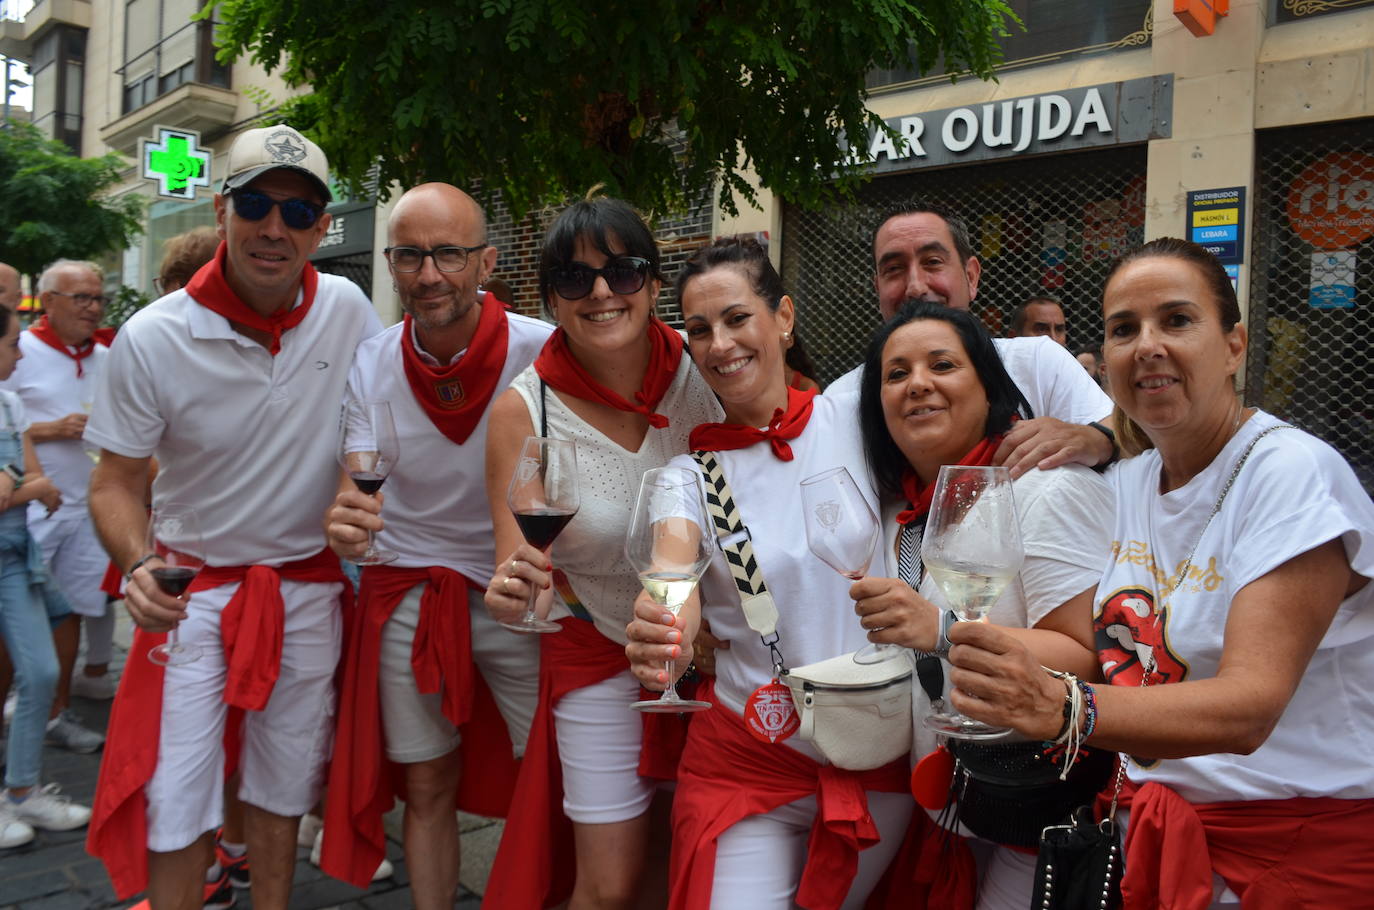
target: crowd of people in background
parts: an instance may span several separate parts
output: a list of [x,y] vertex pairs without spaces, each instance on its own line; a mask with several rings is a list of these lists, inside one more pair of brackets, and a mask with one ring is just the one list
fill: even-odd
[[[56,261],[37,280],[43,317],[21,332],[18,272],[0,264],[0,690],[12,692],[0,810],[0,849],[82,825],[121,898],[143,893],[154,910],[230,907],[247,887],[257,908],[287,907],[302,816],[323,816],[314,856],[326,873],[361,886],[386,872],[383,815],[403,800],[403,845],[414,907],[452,907],[463,861],[455,809],[508,818],[484,900],[497,908],[855,908],[867,906],[1007,910],[1031,904],[1040,831],[1100,796],[1125,834],[1124,907],[1362,906],[1374,873],[1374,705],[1362,682],[1374,676],[1374,503],[1333,448],[1236,397],[1247,338],[1233,284],[1211,254],[1183,240],[1155,239],[1119,259],[1101,289],[1104,338],[1071,354],[1064,302],[1037,293],[1015,308],[1007,338],[993,338],[972,313],[983,270],[958,214],[917,200],[884,214],[871,237],[876,326],[862,362],[822,389],[802,339],[807,320],[756,237],[721,236],[697,251],[674,277],[681,331],[656,315],[665,277],[653,231],[629,203],[593,194],[561,211],[541,240],[538,319],[513,312],[481,206],[457,187],[431,182],[407,190],[389,212],[385,257],[405,317],[386,329],[358,287],[309,264],[330,223],[328,165],[322,150],[287,125],[245,131],[234,141],[211,227],[172,238],[154,280],[159,297],[108,337],[101,272],[89,262]],[[986,622],[959,622],[919,557],[939,478],[948,466],[1006,468],[1026,557]],[[782,684],[790,666],[844,665],[873,644],[910,704],[897,753],[834,760]],[[713,548],[698,587],[673,611],[648,595],[625,545],[643,475],[662,467],[699,480],[717,514],[693,528]],[[527,437],[574,442],[580,505],[551,545],[535,545],[512,513],[506,492],[528,472]],[[808,550],[802,482],[841,468],[878,529],[861,568],[844,576]],[[978,745],[985,760],[1055,765],[1064,787],[1011,778],[1001,810],[980,812],[966,781],[975,756],[924,723],[948,707],[1011,732]],[[399,454],[370,489],[339,463],[340,409],[384,401]],[[159,583],[185,539],[149,537],[149,513],[190,505],[204,528],[204,565],[184,592]],[[104,754],[94,806],[74,804],[42,773],[43,745]],[[631,705],[681,682],[706,711],[641,715]],[[117,602],[137,627],[122,677],[109,670]],[[72,710],[70,696],[114,700],[106,741]],[[199,656],[155,664],[146,654],[172,642]],[[682,521],[686,506],[658,503],[663,520]]]

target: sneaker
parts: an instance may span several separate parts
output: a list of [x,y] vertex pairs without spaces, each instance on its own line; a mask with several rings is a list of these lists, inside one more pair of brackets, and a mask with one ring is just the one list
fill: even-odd
[[250,870],[247,852],[236,857],[231,854],[222,846],[219,833],[217,833],[215,847],[216,861],[228,876],[230,883],[233,888],[241,890],[250,888],[251,884]]
[[34,828],[20,819],[7,804],[8,798],[0,798],[0,848],[12,848],[28,843],[34,839],[36,835]]
[[203,910],[225,910],[234,906],[236,898],[230,876],[226,869],[215,882],[207,882],[204,887],[203,898]]
[[95,752],[103,746],[105,739],[103,735],[82,725],[74,711],[70,709],[63,711],[48,723],[44,744],[66,749],[75,753],[86,754]]
[[297,843],[298,847],[312,848],[322,829],[322,818],[312,813],[306,813],[301,819],[298,830]]
[[72,695],[96,701],[106,701],[114,698],[118,687],[118,675],[109,672],[98,676],[90,676],[79,670],[72,676],[70,691]]
[[[374,882],[392,877],[394,873],[394,866],[387,858],[383,857],[370,880]],[[310,859],[311,864],[319,868],[321,859],[323,830],[317,835],[311,850]]]
[[59,794],[60,789],[57,784],[51,783],[33,791],[20,802],[13,802],[6,793],[7,808],[21,821],[34,828],[52,831],[64,831],[86,826],[92,814],[89,808],[74,803],[68,798]]

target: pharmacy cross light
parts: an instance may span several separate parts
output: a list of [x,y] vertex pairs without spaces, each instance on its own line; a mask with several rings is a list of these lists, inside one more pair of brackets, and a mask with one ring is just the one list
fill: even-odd
[[166,197],[193,201],[198,186],[210,187],[211,154],[199,147],[199,134],[195,131],[174,129],[159,126],[155,129],[159,140],[141,139],[142,177],[158,182],[158,195]]

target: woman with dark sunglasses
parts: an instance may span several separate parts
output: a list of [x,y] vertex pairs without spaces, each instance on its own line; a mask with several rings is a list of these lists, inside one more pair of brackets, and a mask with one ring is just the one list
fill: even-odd
[[[687,356],[681,336],[653,315],[661,281],[658,248],[647,226],[626,202],[599,197],[575,204],[561,214],[545,235],[540,264],[540,297],[559,326],[532,367],[521,374],[493,407],[488,438],[487,475],[499,561],[485,596],[488,608],[499,621],[519,620],[531,587],[540,590],[539,611],[558,621],[562,632],[542,639],[540,698],[507,826],[488,887],[487,901],[497,906],[542,907],[571,897],[570,908],[627,908],[637,899],[650,833],[648,812],[656,781],[640,774],[642,744],[659,744],[661,737],[642,733],[643,715],[629,709],[640,693],[624,653],[625,633],[642,586],[623,552],[626,532],[642,474],[687,451],[689,433],[698,424],[721,419],[720,407]],[[551,556],[561,575],[555,597],[550,558],[524,542],[504,498],[523,439],[531,434],[570,439],[576,442],[581,508],[553,545]]]

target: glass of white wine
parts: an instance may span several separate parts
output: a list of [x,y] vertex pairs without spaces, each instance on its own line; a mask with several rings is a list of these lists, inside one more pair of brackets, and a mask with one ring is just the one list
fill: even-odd
[[[691,594],[713,556],[715,539],[696,472],[681,468],[665,467],[648,470],[643,476],[626,541],[626,557],[637,572],[644,589],[656,603],[676,615]],[[675,713],[705,710],[711,706],[709,702],[682,699],[677,695],[674,684],[674,661],[666,663],[668,685],[660,698],[634,703],[633,709],[654,713]]]
[[[960,621],[984,621],[1010,580],[1019,572],[1024,556],[1010,473],[1006,467],[975,467],[945,464],[940,470],[922,543],[922,558],[926,570],[939,586],[949,606]],[[928,714],[923,723],[929,728],[954,738],[983,739],[1003,735],[1008,729],[989,726],[952,710]]]

